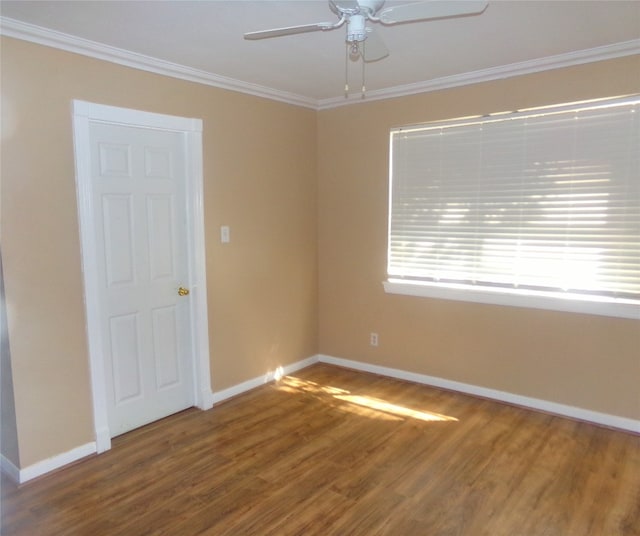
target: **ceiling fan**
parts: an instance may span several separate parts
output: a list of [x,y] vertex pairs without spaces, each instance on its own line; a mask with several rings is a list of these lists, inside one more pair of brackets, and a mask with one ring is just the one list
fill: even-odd
[[384,25],[479,14],[486,9],[488,2],[484,0],[430,0],[384,7],[385,0],[328,0],[329,7],[340,19],[336,22],[323,22],[244,33],[244,39],[255,40],[318,31],[325,31],[341,28],[346,22],[346,41],[351,59],[361,58],[366,62],[376,61],[386,57],[389,53],[385,44],[373,29],[365,25],[367,21],[378,22]]

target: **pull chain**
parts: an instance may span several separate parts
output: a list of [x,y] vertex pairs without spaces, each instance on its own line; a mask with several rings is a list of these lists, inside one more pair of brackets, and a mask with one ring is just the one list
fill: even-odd
[[366,95],[365,72],[365,41],[351,43],[347,41],[345,51],[345,68],[344,75],[345,79],[344,92],[345,99],[349,97],[349,65],[352,53],[356,59],[362,62],[361,73],[361,99],[365,99]]
[[345,48],[345,85],[344,89],[345,93],[345,98],[348,98],[349,93],[348,74],[349,53],[350,51],[350,45],[347,41]]
[[360,57],[362,64],[362,90],[361,99],[364,99],[365,97],[366,88],[365,83],[365,46],[366,40],[363,40],[360,45]]

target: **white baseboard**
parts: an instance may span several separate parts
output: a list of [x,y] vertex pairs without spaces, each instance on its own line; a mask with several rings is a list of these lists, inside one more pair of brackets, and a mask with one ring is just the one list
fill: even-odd
[[[636,420],[524,396],[431,376],[320,354],[308,358],[268,372],[263,376],[257,377],[220,391],[212,392],[204,404],[212,405],[228,399],[319,362],[413,382],[491,399],[515,405],[636,433],[640,433],[640,420]],[[17,483],[23,483],[69,464],[89,455],[100,452],[96,442],[91,442],[21,469],[0,453],[0,469]]]
[[18,468],[12,461],[7,458],[2,454],[0,454],[0,470],[8,476],[14,483],[19,483],[20,476],[20,472]]
[[504,402],[562,416],[589,422],[636,433],[640,433],[640,421],[562,404],[482,387],[411,372],[324,355],[317,355],[317,361],[380,375],[451,390]]
[[277,378],[307,367],[319,361],[317,356],[313,356],[308,358],[288,365],[283,367],[278,367],[273,371],[269,371],[263,376],[257,377],[225,389],[213,392],[213,403],[215,404],[270,382]]
[[96,442],[92,442],[76,447],[68,451],[36,463],[20,470],[20,478],[19,483],[23,483],[74,462],[92,454],[96,453]]
[[67,465],[89,455],[96,453],[96,442],[92,442],[76,447],[68,451],[33,464],[23,469],[19,469],[11,462],[3,456],[1,457],[2,469],[17,483],[21,484]]
[[[109,448],[110,440],[108,428],[98,432],[97,441],[88,443],[77,447],[71,450],[41,461],[22,469],[17,468],[6,456],[0,455],[0,468],[15,482],[21,484],[67,465],[89,455],[103,452]],[[289,374],[309,366],[318,361],[317,355],[306,359],[268,372],[263,376],[249,380],[224,390],[212,393],[204,393],[201,399],[202,409],[209,409],[216,403],[237,395],[254,388],[267,383],[281,376]]]

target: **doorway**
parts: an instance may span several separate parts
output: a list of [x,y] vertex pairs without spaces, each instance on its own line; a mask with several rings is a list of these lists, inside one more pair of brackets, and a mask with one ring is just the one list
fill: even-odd
[[77,187],[96,443],[98,453],[109,449],[112,437],[192,406],[208,409],[212,404],[209,370],[203,211],[202,206],[202,121],[102,105],[74,100],[73,120]]

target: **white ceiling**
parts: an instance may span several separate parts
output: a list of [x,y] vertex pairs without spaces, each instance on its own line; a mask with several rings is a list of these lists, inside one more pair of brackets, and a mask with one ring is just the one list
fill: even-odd
[[[187,78],[224,82],[278,98],[320,107],[343,100],[345,69],[345,28],[256,41],[243,40],[243,32],[295,25],[338,20],[324,0],[104,1],[23,1],[1,0],[2,34],[49,44],[134,65],[139,62],[142,68],[180,72]],[[390,95],[395,91],[430,88],[449,82],[451,86],[474,77],[501,77],[517,71],[535,70],[640,52],[640,1],[585,0],[519,1],[492,0],[482,15],[387,26],[374,25],[390,51],[389,57],[366,65],[366,81],[368,96]],[[361,66],[350,63],[351,87],[360,88]],[[410,2],[388,0],[386,5]],[[62,33],[44,32],[37,26]]]

